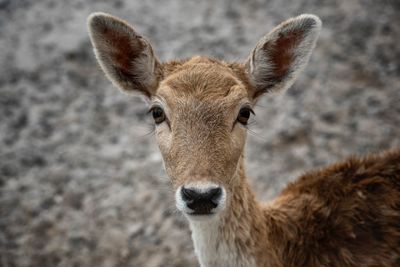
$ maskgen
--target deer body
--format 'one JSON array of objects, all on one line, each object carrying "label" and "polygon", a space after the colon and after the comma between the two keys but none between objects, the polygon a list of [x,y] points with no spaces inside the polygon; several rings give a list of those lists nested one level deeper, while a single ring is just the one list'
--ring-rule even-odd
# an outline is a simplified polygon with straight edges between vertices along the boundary
[{"label": "deer body", "polygon": [[202,267],[240,267],[346,266],[350,267],[400,266],[400,150],[359,158],[352,158],[324,169],[307,173],[291,184],[274,200],[268,204],[257,202],[245,176],[244,155],[247,122],[253,112],[252,108],[262,95],[271,91],[288,89],[306,64],[315,45],[321,26],[320,20],[314,15],[302,15],[284,22],[260,40],[244,63],[230,63],[199,56],[188,60],[159,63],[149,42],[137,33],[124,21],[103,13],[94,13],[89,19],[89,29],[96,56],[107,77],[118,87],[126,92],[141,93],[150,103],[150,110],[155,121],[155,134],[164,162],[165,168],[174,188],[177,208],[188,218],[196,254]]}]

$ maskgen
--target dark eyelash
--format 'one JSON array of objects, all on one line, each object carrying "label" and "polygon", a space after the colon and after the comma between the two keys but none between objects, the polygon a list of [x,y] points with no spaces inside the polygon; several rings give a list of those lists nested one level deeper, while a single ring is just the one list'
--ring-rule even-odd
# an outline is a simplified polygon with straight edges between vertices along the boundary
[{"label": "dark eyelash", "polygon": [[148,109],[147,114],[151,113],[154,109],[159,107],[160,108],[162,107],[158,105],[154,105],[152,106]]},{"label": "dark eyelash", "polygon": [[256,115],[253,109],[249,106],[245,106],[242,108],[248,108],[248,109],[252,115],[253,113],[254,117]]}]

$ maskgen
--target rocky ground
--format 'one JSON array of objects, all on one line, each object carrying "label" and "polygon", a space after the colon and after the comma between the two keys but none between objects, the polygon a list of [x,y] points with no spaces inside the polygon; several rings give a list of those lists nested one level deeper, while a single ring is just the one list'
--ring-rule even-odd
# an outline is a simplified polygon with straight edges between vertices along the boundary
[{"label": "rocky ground", "polygon": [[307,70],[286,94],[265,96],[256,109],[256,120],[252,123],[247,149],[248,170],[259,200],[268,200],[275,196],[285,184],[306,170],[332,162],[351,154],[378,151],[400,145],[400,2],[396,0],[369,1],[355,0],[308,0],[290,1],[274,0],[194,1],[128,0],[102,1],[0,0],[0,267],[111,266],[197,266],[186,220],[174,209],[173,196],[152,135],[151,119],[146,115],[146,105],[139,100],[119,93],[103,76],[93,56],[86,29],[86,17],[93,11],[108,12],[123,18],[135,25],[137,30],[149,37],[161,59],[181,58],[201,54],[232,60],[243,60],[259,38],[282,20],[301,13],[314,13],[321,17],[325,26]]}]

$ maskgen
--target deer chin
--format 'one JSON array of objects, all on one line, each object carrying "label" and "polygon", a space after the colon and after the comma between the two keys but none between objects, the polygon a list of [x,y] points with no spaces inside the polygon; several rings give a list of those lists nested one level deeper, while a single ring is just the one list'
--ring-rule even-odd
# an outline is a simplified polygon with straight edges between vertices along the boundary
[{"label": "deer chin", "polygon": [[210,221],[214,221],[219,220],[220,217],[218,213],[213,213],[205,215],[195,215],[187,214],[186,212],[185,216],[190,222],[195,223],[200,223],[204,222],[209,223]]}]

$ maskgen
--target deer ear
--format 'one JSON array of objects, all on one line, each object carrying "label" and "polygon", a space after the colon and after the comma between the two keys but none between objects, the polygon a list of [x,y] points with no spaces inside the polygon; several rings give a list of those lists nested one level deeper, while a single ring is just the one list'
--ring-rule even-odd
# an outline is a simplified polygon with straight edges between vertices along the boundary
[{"label": "deer ear", "polygon": [[295,79],[308,62],[311,53],[314,47],[321,28],[321,22],[319,18],[313,15],[309,15],[305,14],[288,20],[279,25],[259,41],[246,62],[246,70],[249,76],[251,83],[255,89],[254,98],[266,92],[287,89],[292,85]]},{"label": "deer ear", "polygon": [[88,28],[95,55],[102,69],[115,86],[126,92],[132,92],[137,91],[148,97],[154,94],[157,89],[160,78],[162,76],[161,71],[160,64],[156,58],[150,43],[137,33],[130,25],[123,21],[110,15],[103,13],[92,13],[88,19]]}]

